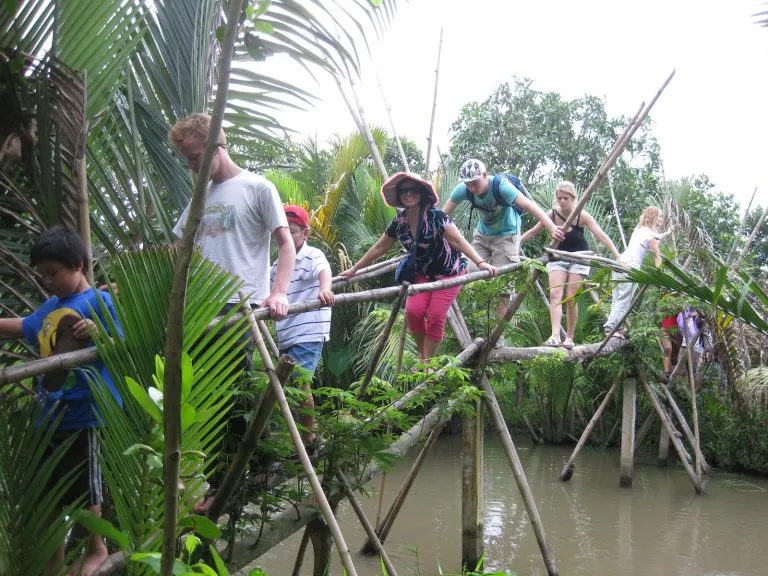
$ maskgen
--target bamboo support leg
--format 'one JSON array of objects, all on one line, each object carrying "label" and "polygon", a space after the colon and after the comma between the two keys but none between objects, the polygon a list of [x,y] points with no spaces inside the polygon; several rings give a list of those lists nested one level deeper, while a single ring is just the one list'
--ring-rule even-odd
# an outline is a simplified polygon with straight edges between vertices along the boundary
[{"label": "bamboo support leg", "polygon": [[367,534],[369,543],[371,542],[385,566],[388,575],[397,576],[397,572],[392,564],[390,559],[370,522],[364,512],[359,502],[353,492],[348,481],[342,471],[337,469],[337,477],[341,483],[346,496],[353,508]]},{"label": "bamboo support leg", "polygon": [[636,453],[639,447],[642,443],[650,430],[653,424],[656,417],[655,412],[651,412],[647,417],[638,430],[635,441],[634,452]]},{"label": "bamboo support leg", "polygon": [[693,484],[697,494],[703,494],[703,490],[699,481],[686,456],[687,456],[680,440],[675,433],[674,429],[655,392],[644,379],[640,375],[640,379],[650,398],[652,403],[662,422],[676,450],[681,461]]},{"label": "bamboo support leg", "polygon": [[[274,372],[274,368],[265,343],[253,317],[253,312],[249,311],[248,316],[252,335],[269,376],[270,385],[275,396],[297,452],[300,462],[312,488],[315,497],[324,517],[340,556],[342,564],[348,576],[358,576],[348,548],[327,498],[321,486],[303,443],[284,392]],[[241,298],[246,299],[244,293],[241,293]]]},{"label": "bamboo support leg", "polygon": [[599,420],[611,399],[617,387],[619,379],[617,379],[612,385],[603,399],[578,441],[577,444],[565,465],[559,477],[560,481],[567,481],[571,479],[575,467],[574,464],[576,457],[589,438],[595,426]]},{"label": "bamboo support leg", "polygon": [[539,513],[513,441],[505,423],[494,392],[484,375],[480,384],[485,393],[483,398],[494,425],[499,434],[502,445],[510,463],[515,480],[523,498],[523,501],[534,531],[548,575],[557,576],[558,572],[555,561],[550,549]]},{"label": "bamboo support leg", "polygon": [[[385,541],[394,522],[402,507],[420,469],[429,451],[438,438],[442,430],[442,425],[432,431],[421,451],[418,455],[396,495],[382,522],[376,529],[377,539],[382,543]],[[375,553],[375,547],[370,537],[369,537],[360,549],[361,554],[369,555]]]},{"label": "bamboo support leg", "polygon": [[280,354],[277,346],[269,330],[269,329],[264,321],[258,321],[257,324],[262,333],[264,339],[268,346],[268,348],[275,359],[279,358]]},{"label": "bamboo support leg", "polygon": [[695,378],[692,357],[691,346],[686,346],[687,367],[688,377],[690,388],[692,416],[694,427],[694,441],[692,445],[695,457],[695,469],[697,481],[701,484],[702,474],[702,462],[703,460],[700,448],[700,440],[697,401]]},{"label": "bamboo support leg", "polygon": [[660,435],[657,460],[657,466],[662,467],[666,467],[668,464],[670,437],[666,427],[662,424]]},{"label": "bamboo support leg", "polygon": [[310,530],[307,526],[304,530],[297,554],[292,572],[292,576],[300,576],[300,571],[303,564],[304,558],[306,553],[306,549],[309,543],[310,539]]},{"label": "bamboo support leg", "polygon": [[313,550],[313,576],[328,576],[330,572],[333,541],[331,532],[326,524],[318,518],[311,521],[306,528],[309,532]]},{"label": "bamboo support leg", "polygon": [[[276,398],[271,387],[267,387],[253,412],[250,421],[236,453],[218,490],[206,514],[214,522],[218,520],[236,489],[239,482],[246,470],[251,457],[266,426],[275,404]],[[295,362],[289,357],[284,355],[280,357],[274,375],[269,373],[270,379],[275,376],[281,389],[289,379],[295,366]]]},{"label": "bamboo support leg", "polygon": [[636,383],[634,378],[627,378],[623,384],[623,402],[622,425],[622,433],[620,463],[620,479],[619,483],[621,487],[632,487],[632,482],[635,430],[636,408]]},{"label": "bamboo support leg", "polygon": [[362,383],[357,394],[358,401],[363,398],[377,366],[380,358],[386,346],[390,333],[399,313],[400,309],[405,302],[410,284],[404,281],[397,296],[393,302],[389,319],[380,336]]},{"label": "bamboo support leg", "polygon": [[483,431],[482,404],[478,401],[473,412],[462,416],[462,546],[461,565],[475,567],[484,555],[484,508],[483,485]]},{"label": "bamboo support leg", "polygon": [[674,397],[669,389],[665,384],[661,383],[660,385],[665,397],[676,417],[690,446],[696,451],[701,462],[702,474],[709,474],[709,467],[699,447],[695,441],[695,437],[688,424]]}]

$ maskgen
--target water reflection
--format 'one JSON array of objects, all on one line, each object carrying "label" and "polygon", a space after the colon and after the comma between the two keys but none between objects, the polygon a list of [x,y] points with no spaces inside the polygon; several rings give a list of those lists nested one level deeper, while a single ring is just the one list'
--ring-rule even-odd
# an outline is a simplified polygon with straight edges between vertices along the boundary
[{"label": "water reflection", "polygon": [[[621,575],[626,576],[765,576],[768,572],[765,520],[768,516],[768,482],[749,478],[756,488],[732,483],[731,476],[715,473],[706,486],[707,496],[696,497],[686,474],[681,468],[659,469],[650,464],[636,464],[632,489],[619,489],[618,454],[586,450],[580,454],[572,481],[563,483],[556,480],[568,455],[568,448],[519,446],[520,455],[561,574],[569,576]],[[460,560],[460,442],[457,436],[442,437],[428,456],[397,522],[391,532],[386,547],[400,575],[419,574],[423,576],[438,574],[438,564],[445,572],[458,572]],[[542,560],[512,474],[499,444],[492,437],[487,438],[484,462],[486,568],[497,570],[514,570],[520,575],[545,576]],[[365,538],[356,518],[345,502],[340,509],[340,523],[360,576],[380,574],[378,560],[355,555]],[[300,533],[275,548],[256,563],[273,576],[290,574],[300,538]],[[385,506],[389,505],[409,466],[408,462],[400,464],[387,480]],[[378,495],[372,493],[363,503],[369,518],[374,518]],[[311,574],[311,548],[304,564],[306,574]],[[331,573],[342,574],[337,556]],[[379,486],[377,480],[368,485],[371,491]]]}]

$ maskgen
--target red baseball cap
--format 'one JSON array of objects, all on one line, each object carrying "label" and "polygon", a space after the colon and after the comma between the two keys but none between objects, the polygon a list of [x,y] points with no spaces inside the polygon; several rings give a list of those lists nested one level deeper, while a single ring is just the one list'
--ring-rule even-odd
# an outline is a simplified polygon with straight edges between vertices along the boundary
[{"label": "red baseball cap", "polygon": [[284,208],[288,223],[295,223],[305,228],[309,227],[309,217],[307,211],[303,207],[296,205],[285,205]]}]

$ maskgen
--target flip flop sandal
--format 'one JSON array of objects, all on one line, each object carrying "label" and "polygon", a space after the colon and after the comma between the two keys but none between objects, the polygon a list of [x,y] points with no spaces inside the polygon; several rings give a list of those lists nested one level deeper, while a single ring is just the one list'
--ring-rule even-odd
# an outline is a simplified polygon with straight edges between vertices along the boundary
[{"label": "flip flop sandal", "polygon": [[562,341],[561,346],[566,349],[570,350],[574,347],[574,343],[572,339],[570,338],[566,338],[566,339]]},{"label": "flip flop sandal", "polygon": [[560,340],[554,336],[550,336],[543,344],[543,346],[554,347],[559,347],[561,344]]}]

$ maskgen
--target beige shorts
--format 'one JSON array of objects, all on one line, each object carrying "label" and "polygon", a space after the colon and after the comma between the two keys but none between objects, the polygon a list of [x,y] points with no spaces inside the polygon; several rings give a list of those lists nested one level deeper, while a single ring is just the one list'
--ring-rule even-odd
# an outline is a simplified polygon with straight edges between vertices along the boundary
[{"label": "beige shorts", "polygon": [[580,275],[587,277],[590,273],[590,267],[582,264],[559,260],[557,261],[552,261],[547,263],[547,268],[548,272],[559,271],[566,272],[567,274]]},{"label": "beige shorts", "polygon": [[[472,245],[482,259],[494,266],[501,266],[519,262],[520,250],[520,235],[491,236],[483,234],[475,230],[472,241]],[[476,266],[470,262],[468,272],[477,271]]]}]

